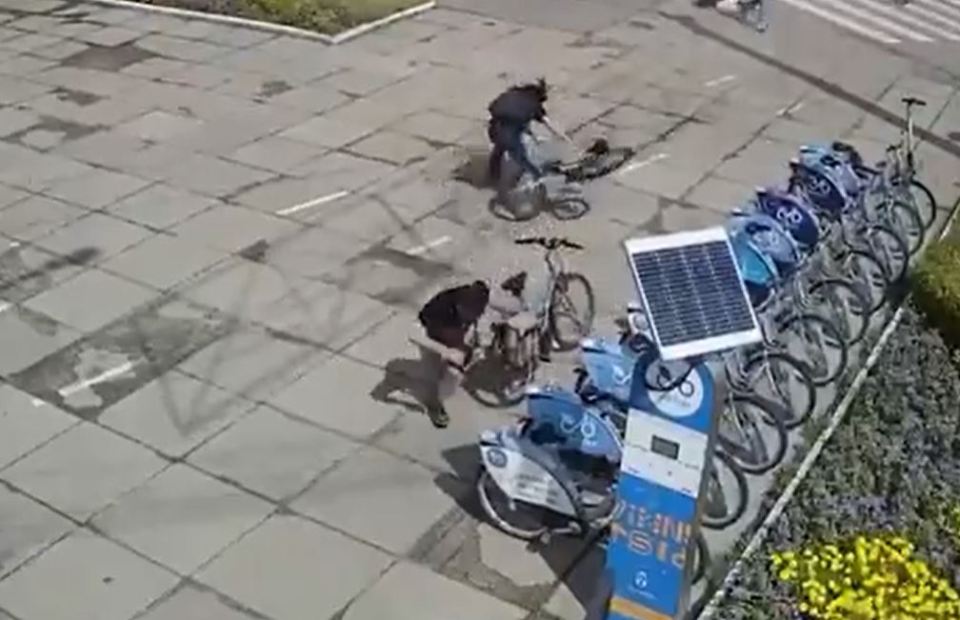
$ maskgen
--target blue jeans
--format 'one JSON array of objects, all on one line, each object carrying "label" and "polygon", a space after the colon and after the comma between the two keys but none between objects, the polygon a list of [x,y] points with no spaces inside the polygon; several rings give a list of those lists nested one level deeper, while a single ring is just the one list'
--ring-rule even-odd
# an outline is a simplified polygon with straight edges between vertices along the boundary
[{"label": "blue jeans", "polygon": [[496,180],[500,178],[503,156],[506,152],[524,171],[532,175],[534,179],[542,178],[542,171],[531,161],[522,137],[527,130],[522,126],[491,120],[488,125],[488,136],[493,144],[489,162],[489,173],[491,179]]}]

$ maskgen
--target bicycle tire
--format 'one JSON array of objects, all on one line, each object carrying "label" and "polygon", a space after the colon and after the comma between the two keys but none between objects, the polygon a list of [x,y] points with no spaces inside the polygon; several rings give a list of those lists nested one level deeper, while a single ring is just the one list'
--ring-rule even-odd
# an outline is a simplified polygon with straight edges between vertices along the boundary
[{"label": "bicycle tire", "polygon": [[745,514],[749,499],[749,490],[746,475],[733,458],[718,448],[714,453],[710,466],[719,470],[718,464],[721,463],[732,473],[740,499],[736,504],[734,510],[728,510],[724,516],[711,516],[705,509],[701,513],[701,525],[710,529],[725,529],[737,521]]},{"label": "bicycle tire", "polygon": [[590,203],[582,197],[563,197],[549,200],[549,207],[551,212],[555,218],[561,221],[568,221],[580,219],[586,215],[591,209]]},{"label": "bicycle tire", "polygon": [[[899,188],[902,193],[910,197],[909,201],[921,217],[924,223],[924,227],[928,230],[932,227],[936,219],[938,204],[933,193],[925,184],[920,181],[912,178],[908,188]],[[922,196],[922,200],[918,200],[913,190],[917,190]],[[899,183],[895,182],[895,186],[899,187]]]},{"label": "bicycle tire", "polygon": [[[807,402],[797,412],[793,402],[776,401],[784,407],[784,424],[788,430],[792,430],[804,424],[810,417],[816,408],[817,402],[817,389],[813,380],[803,363],[786,353],[775,351],[760,350],[747,359],[742,368],[742,380],[731,381],[728,373],[728,382],[732,385],[739,387],[757,366],[768,365],[772,362],[789,366],[791,370],[799,379]],[[751,387],[749,393],[764,397],[764,395],[754,393]]]},{"label": "bicycle tire", "polygon": [[925,240],[926,228],[920,215],[914,207],[904,201],[894,200],[889,202],[886,208],[890,210],[888,216],[891,229],[898,234],[906,246],[910,257],[915,256],[922,246]]},{"label": "bicycle tire", "polygon": [[[718,426],[717,439],[726,453],[737,462],[740,467],[746,474],[759,475],[767,472],[778,466],[784,459],[788,444],[788,433],[784,420],[786,415],[778,404],[758,396],[749,394],[733,393],[729,401],[725,401],[724,405],[748,404],[757,408],[763,413],[759,416],[749,415],[751,427],[759,428],[759,422],[773,429],[773,449],[768,451],[764,445],[764,459],[753,461],[739,457],[733,450],[743,444],[739,441],[730,439],[722,432],[722,426]],[[757,436],[760,442],[765,444],[767,440],[758,432]],[[729,410],[725,408],[720,419]]]},{"label": "bicycle tire", "polygon": [[[807,291],[807,295],[822,307],[827,307],[833,310],[829,317],[824,317],[834,322],[839,323],[838,327],[843,335],[848,346],[852,346],[861,342],[865,336],[870,323],[870,302],[866,297],[851,281],[841,278],[826,278],[814,281]],[[836,296],[827,295],[828,288],[835,288],[844,289],[855,301],[853,309],[845,308],[837,303]]]},{"label": "bicycle tire", "polygon": [[[485,467],[481,467],[475,482],[475,488],[483,511],[494,525],[503,532],[518,539],[527,541],[538,540],[550,530],[549,525],[543,523],[538,526],[531,528],[516,526],[498,512],[487,492],[487,481],[503,494]],[[546,515],[550,514],[549,509],[538,507],[538,511]]]},{"label": "bicycle tire", "polygon": [[[582,339],[590,334],[595,317],[596,309],[595,295],[592,286],[586,276],[573,272],[566,272],[558,275],[553,292],[554,298],[551,302],[548,323],[550,334],[558,349],[563,352],[571,351],[579,346]],[[576,333],[570,338],[565,337],[558,325],[559,319],[557,310],[560,305],[557,299],[558,291],[565,291],[569,289],[571,282],[580,282],[586,294],[587,308],[582,314],[574,305],[574,312],[578,314],[577,318],[580,325]],[[585,317],[581,322],[580,317]]]},{"label": "bicycle tire", "polygon": [[596,179],[607,175],[622,166],[636,154],[636,150],[629,147],[613,147],[601,154],[590,154],[573,163],[563,172],[568,182],[582,182]]},{"label": "bicycle tire", "polygon": [[[906,277],[909,266],[910,252],[904,240],[892,229],[884,224],[869,224],[860,237],[866,245],[865,251],[870,253],[885,267],[890,283],[895,284],[902,282]],[[892,250],[888,255],[879,255],[878,243],[889,243]],[[878,242],[878,236],[886,236],[886,242]]]},{"label": "bicycle tire", "polygon": [[[816,314],[807,312],[792,315],[777,326],[778,336],[784,334],[791,325],[810,324],[819,325],[826,338],[835,342],[838,361],[833,365],[829,365],[829,359],[826,367],[822,369],[817,368],[814,364],[794,355],[789,355],[806,366],[815,386],[824,387],[834,382],[845,372],[849,359],[848,347],[839,329],[832,323],[823,317]],[[827,359],[827,352],[823,351],[824,358]],[[820,343],[822,348],[825,343]]]},{"label": "bicycle tire", "polygon": [[694,538],[694,544],[693,569],[692,573],[691,584],[697,584],[705,578],[712,560],[710,554],[708,545],[702,532],[698,530]]},{"label": "bicycle tire", "polygon": [[[864,298],[868,300],[868,315],[871,319],[886,303],[893,283],[887,270],[882,263],[875,255],[868,251],[856,248],[848,248],[841,253],[836,261],[842,265],[841,270],[842,275],[851,274],[850,261],[858,261],[856,271],[851,280],[859,289]],[[866,291],[874,291],[877,284],[871,274],[878,274],[883,281],[879,294],[871,294]],[[863,271],[860,261],[871,264],[874,269]]]}]

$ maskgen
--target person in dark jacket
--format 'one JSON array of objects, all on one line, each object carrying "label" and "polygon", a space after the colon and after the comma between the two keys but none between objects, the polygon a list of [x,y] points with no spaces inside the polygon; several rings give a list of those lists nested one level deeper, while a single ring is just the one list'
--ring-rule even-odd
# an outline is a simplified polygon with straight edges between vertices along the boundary
[{"label": "person in dark jacket", "polygon": [[478,280],[472,283],[443,290],[428,301],[419,312],[418,319],[429,342],[420,345],[422,358],[428,381],[427,412],[432,422],[439,428],[446,427],[450,421],[443,402],[452,395],[473,355],[473,348],[466,338],[486,311],[490,296],[489,288],[485,282]]},{"label": "person in dark jacket", "polygon": [[554,135],[568,142],[566,135],[553,125],[547,115],[545,105],[548,98],[546,81],[541,77],[536,82],[513,86],[501,94],[489,104],[488,109],[490,116],[487,132],[492,145],[488,168],[491,180],[495,182],[499,181],[503,157],[506,152],[530,176],[535,184],[544,176],[542,170],[531,161],[523,140],[525,135],[533,137],[530,127],[533,122],[541,123]]}]

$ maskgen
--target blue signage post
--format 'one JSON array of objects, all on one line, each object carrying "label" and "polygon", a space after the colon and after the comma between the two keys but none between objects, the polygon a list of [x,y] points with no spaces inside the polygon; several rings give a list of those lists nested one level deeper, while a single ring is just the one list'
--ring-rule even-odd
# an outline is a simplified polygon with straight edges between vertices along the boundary
[{"label": "blue signage post", "polygon": [[628,419],[618,489],[618,501],[606,558],[607,577],[611,580],[612,592],[608,605],[607,620],[674,620],[686,612],[693,569],[693,537],[699,521],[699,499],[706,482],[704,474],[713,446],[713,414],[717,397],[711,372],[703,362],[694,367],[681,385],[668,392],[650,392],[646,387],[647,362],[640,359],[634,369]]}]

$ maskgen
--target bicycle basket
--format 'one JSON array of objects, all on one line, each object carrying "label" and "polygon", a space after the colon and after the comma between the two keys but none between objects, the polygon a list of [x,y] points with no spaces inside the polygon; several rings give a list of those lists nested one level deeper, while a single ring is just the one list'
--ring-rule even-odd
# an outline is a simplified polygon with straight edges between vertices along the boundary
[{"label": "bicycle basket", "polygon": [[783,190],[775,188],[765,188],[757,190],[755,203],[759,211],[775,219],[790,235],[804,253],[810,253],[817,247],[820,241],[821,224],[813,210],[798,197]]}]

